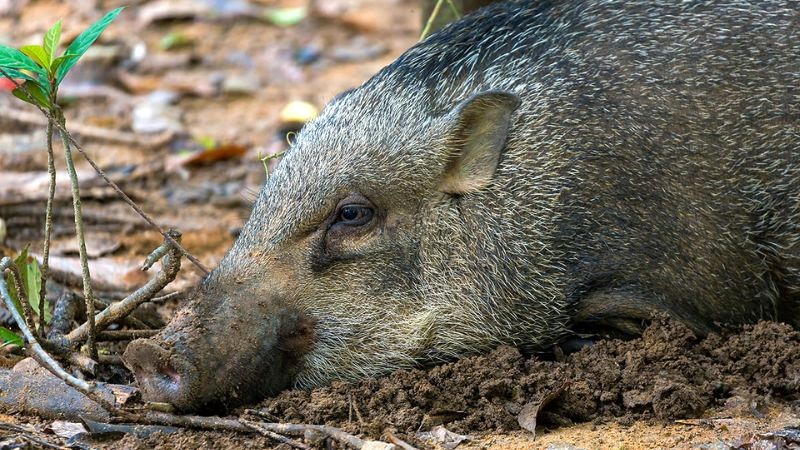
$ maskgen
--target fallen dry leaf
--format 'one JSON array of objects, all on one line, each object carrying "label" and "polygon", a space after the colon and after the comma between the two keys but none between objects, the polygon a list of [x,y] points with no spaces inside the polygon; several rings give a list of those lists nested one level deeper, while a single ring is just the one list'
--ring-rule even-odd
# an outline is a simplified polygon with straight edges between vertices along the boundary
[{"label": "fallen dry leaf", "polygon": [[437,426],[426,432],[419,432],[416,436],[420,439],[433,441],[440,444],[445,450],[452,450],[454,449],[463,442],[474,439],[472,436],[455,433],[448,430],[442,426]]},{"label": "fallen dry leaf", "polygon": [[72,422],[60,420],[56,420],[46,427],[43,431],[52,433],[64,439],[69,439],[77,435],[88,431],[84,426],[84,425],[78,422]]},{"label": "fallen dry leaf", "polygon": [[247,148],[243,146],[235,144],[221,144],[213,148],[194,152],[188,154],[176,155],[168,158],[165,164],[165,169],[169,172],[175,171],[181,167],[204,164],[240,157],[246,154]]},{"label": "fallen dry leaf", "polygon": [[110,385],[111,392],[114,394],[117,405],[125,405],[130,401],[139,399],[141,396],[140,390],[135,387],[127,385]]},{"label": "fallen dry leaf", "polygon": [[538,415],[544,407],[564,392],[568,387],[569,382],[565,382],[551,392],[539,399],[529,402],[523,406],[517,418],[519,426],[531,433],[535,436],[535,431]]}]

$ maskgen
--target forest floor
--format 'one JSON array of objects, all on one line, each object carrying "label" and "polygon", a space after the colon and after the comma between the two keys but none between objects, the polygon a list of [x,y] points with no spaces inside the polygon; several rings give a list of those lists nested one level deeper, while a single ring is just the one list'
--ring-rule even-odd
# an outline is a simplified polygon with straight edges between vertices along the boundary
[{"label": "forest floor", "polygon": [[[67,40],[116,5],[130,5],[65,82],[61,92],[67,119],[91,156],[162,226],[180,228],[186,248],[213,268],[235,239],[266,176],[259,157],[285,149],[287,124],[281,113],[293,102],[302,101],[321,109],[336,93],[357,86],[418,41],[420,16],[418,0],[336,0],[309,2],[299,0],[203,1],[0,1],[0,44],[17,46],[40,41],[44,30],[61,18]],[[422,448],[555,449],[640,449],[671,448],[738,449],[800,448],[800,333],[780,324],[765,323],[700,339],[678,324],[656,321],[639,340],[607,340],[567,356],[557,350],[526,356],[511,347],[431,368],[404,371],[350,385],[338,383],[311,391],[290,390],[258,405],[280,421],[334,425],[359,435],[380,438],[388,431]],[[14,255],[30,242],[33,253],[40,249],[47,173],[44,131],[34,109],[21,104],[0,84],[0,217],[8,231],[4,242],[0,236],[1,255]],[[91,265],[100,294],[114,299],[140,285],[148,277],[137,269],[145,256],[162,242],[159,234],[149,229],[80,161]],[[82,446],[111,448],[265,448],[280,447],[261,436],[187,430],[141,438],[131,436],[87,437]],[[57,194],[53,265],[61,275],[48,292],[52,301],[63,288],[75,289],[79,271],[68,191]],[[45,429],[51,421],[9,411],[0,422]],[[201,273],[187,262],[170,291],[180,291],[198,282]],[[156,322],[167,322],[179,303],[170,301],[151,310]],[[130,374],[122,368],[110,371],[109,382],[132,383]],[[20,434],[0,428],[0,446],[20,441]],[[260,13],[274,7],[285,16],[267,19]]]}]

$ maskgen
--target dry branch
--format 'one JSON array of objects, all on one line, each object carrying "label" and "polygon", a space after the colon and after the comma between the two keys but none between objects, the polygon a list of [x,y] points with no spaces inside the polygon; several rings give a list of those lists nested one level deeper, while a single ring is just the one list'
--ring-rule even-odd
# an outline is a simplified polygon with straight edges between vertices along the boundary
[{"label": "dry branch", "polygon": [[[111,404],[101,396],[96,394],[93,383],[89,383],[73,376],[66,372],[41,346],[26,323],[24,319],[16,308],[11,297],[6,283],[4,277],[0,276],[0,296],[23,334],[29,346],[35,360],[58,378],[79,391],[109,411],[116,410],[115,406]],[[0,260],[0,275],[13,263],[10,258],[6,257]]]},{"label": "dry branch", "polygon": [[175,292],[161,296],[156,297],[150,300],[151,303],[163,303],[167,301],[178,299],[182,299],[186,295],[186,291],[179,291]]},{"label": "dry branch", "polygon": [[[87,317],[87,346],[91,357],[97,360],[97,351],[95,339],[96,330],[94,298],[85,240],[85,233],[79,182],[73,159],[71,146],[65,134],[62,132],[63,149],[71,185],[74,215],[75,230],[78,246],[82,277],[83,288]],[[48,115],[48,123],[65,127],[65,119],[61,110],[57,109],[54,114]],[[55,103],[55,96],[51,95],[51,101]]]},{"label": "dry branch", "polygon": [[[369,440],[365,440],[344,431],[338,428],[322,425],[279,423],[258,422],[259,426],[266,430],[281,434],[298,435],[303,435],[308,432],[313,432],[320,433],[329,437],[332,439],[356,449],[369,450],[387,450],[396,449],[395,445],[378,441]],[[246,410],[245,413],[260,418],[263,414],[256,410]]]},{"label": "dry branch", "polygon": [[310,447],[302,443],[264,428],[260,422],[251,421],[244,419],[240,419],[240,422],[250,427],[257,432],[274,440],[292,446],[293,448],[304,449],[310,449]]},{"label": "dry branch", "polygon": [[103,331],[98,333],[97,340],[99,341],[128,341],[141,338],[149,338],[157,334],[159,330],[117,330],[113,331]]},{"label": "dry branch", "polygon": [[[161,270],[143,286],[124,299],[107,307],[95,317],[95,323],[98,331],[102,331],[110,324],[128,315],[141,304],[151,299],[157,293],[173,281],[180,268],[180,254],[178,249],[168,241],[161,245],[169,248],[162,260]],[[88,333],[88,328],[86,323],[66,335],[69,342],[74,345],[86,338]],[[179,239],[179,233],[170,230],[171,235],[170,239]]]},{"label": "dry branch", "polygon": [[[337,428],[321,425],[270,423],[246,419],[231,419],[209,416],[184,416],[151,411],[125,419],[135,423],[164,425],[208,430],[229,431],[248,433],[257,432],[298,448],[309,448],[305,445],[287,438],[283,435],[291,435],[302,436],[309,432],[318,433],[358,450],[393,450],[397,448],[394,444],[370,440],[364,440]],[[244,413],[257,417],[262,414],[254,410],[248,410]],[[272,436],[277,434],[280,438]]]},{"label": "dry branch", "polygon": [[[23,439],[27,440],[32,443],[40,446],[44,448],[64,449],[65,447],[48,442],[39,438],[35,436],[29,431],[25,428],[17,425],[6,423],[0,423],[0,429],[8,431],[19,434]],[[5,448],[15,448],[10,446]]]},{"label": "dry branch", "polygon": [[47,135],[46,139],[48,155],[48,173],[49,177],[47,202],[46,204],[44,237],[42,262],[41,269],[41,282],[39,296],[40,300],[39,305],[39,331],[41,336],[45,336],[45,310],[46,284],[49,274],[49,261],[51,241],[53,225],[53,206],[57,182],[53,146],[53,121],[47,120]]}]

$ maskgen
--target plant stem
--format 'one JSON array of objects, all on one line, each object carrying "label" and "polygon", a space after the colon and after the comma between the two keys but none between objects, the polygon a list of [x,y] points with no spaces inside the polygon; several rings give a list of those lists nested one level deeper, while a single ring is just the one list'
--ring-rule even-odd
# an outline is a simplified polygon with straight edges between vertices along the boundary
[{"label": "plant stem", "polygon": [[197,258],[192,255],[180,244],[172,238],[160,227],[126,194],[107,175],[86,153],[61,122],[55,121],[54,117],[62,117],[60,110],[55,102],[52,103],[53,109],[60,112],[56,114],[51,111],[35,103],[35,101],[26,86],[21,84],[11,77],[7,71],[0,67],[0,75],[10,80],[16,88],[20,90],[45,117],[54,121],[54,125],[62,135],[62,139],[67,139],[84,157],[87,161],[103,179],[140,217],[172,244],[191,262],[207,276],[210,272]]},{"label": "plant stem", "polygon": [[48,118],[47,127],[47,143],[48,159],[49,187],[48,197],[46,205],[45,228],[44,244],[41,271],[41,283],[39,295],[39,332],[40,336],[45,336],[45,310],[46,288],[46,282],[49,275],[49,256],[51,240],[53,218],[52,214],[54,197],[56,186],[56,172],[54,162],[54,154],[52,145],[53,129],[53,120]]},{"label": "plant stem", "polygon": [[429,17],[419,39],[421,41],[427,37],[434,22],[439,13],[444,0],[438,0],[434,7],[434,8]]},{"label": "plant stem", "polygon": [[453,0],[447,0],[448,5],[449,3],[450,8],[456,19],[461,19],[462,17],[461,13],[453,2]]},{"label": "plant stem", "polygon": [[[79,186],[79,182],[77,176],[72,155],[72,151],[70,143],[63,131],[61,134],[66,162],[71,184],[73,203],[76,234],[79,246],[79,254],[82,270],[83,287],[88,327],[87,344],[89,351],[89,356],[93,359],[97,360],[97,356],[95,325],[95,310],[94,299],[85,241],[85,235]],[[66,128],[65,124],[65,120],[59,111],[58,119],[63,128]],[[51,111],[51,114],[56,114],[56,111]]]},{"label": "plant stem", "polygon": [[[165,239],[163,246],[169,247],[167,253],[163,258],[161,268],[157,275],[137,290],[121,301],[112,304],[99,313],[95,322],[94,315],[92,323],[101,331],[113,322],[132,313],[139,305],[151,299],[168,284],[173,281],[181,266],[180,252],[175,246]],[[85,322],[66,336],[70,344],[74,345],[86,338],[91,338],[90,329]],[[168,234],[172,239],[179,240],[180,236],[172,229]]]}]

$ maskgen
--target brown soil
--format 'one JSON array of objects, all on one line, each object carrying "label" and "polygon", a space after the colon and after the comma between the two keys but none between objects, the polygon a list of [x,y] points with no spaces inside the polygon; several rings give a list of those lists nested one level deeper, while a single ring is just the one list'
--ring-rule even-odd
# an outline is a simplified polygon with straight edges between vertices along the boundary
[{"label": "brown soil", "polygon": [[[738,334],[714,335],[700,341],[682,325],[660,322],[649,327],[642,338],[629,341],[607,340],[566,357],[563,362],[545,360],[536,356],[527,359],[514,348],[502,347],[488,355],[467,358],[427,370],[406,370],[378,379],[367,380],[352,386],[342,383],[310,391],[289,391],[265,402],[261,407],[281,420],[332,424],[378,437],[387,426],[406,434],[445,420],[448,429],[461,433],[518,430],[517,415],[527,402],[539,399],[568,382],[567,391],[548,406],[552,421],[585,421],[615,417],[625,422],[641,419],[679,419],[697,417],[710,407],[720,406],[733,397],[747,399],[757,404],[776,398],[788,401],[800,400],[800,333],[785,325],[765,322],[745,329]],[[363,419],[362,425],[350,409],[358,408]]]},{"label": "brown soil", "polygon": [[[785,324],[765,322],[736,331],[699,339],[682,325],[658,320],[638,340],[605,340],[561,359],[548,355],[524,356],[514,348],[502,347],[487,355],[471,357],[425,370],[406,370],[353,384],[338,383],[309,391],[292,389],[264,402],[257,408],[274,416],[275,421],[326,424],[377,439],[389,431],[416,445],[429,448],[431,444],[419,440],[414,433],[442,424],[451,431],[480,437],[474,445],[502,448],[535,448],[560,440],[591,448],[607,448],[604,443],[620,442],[626,448],[691,447],[691,443],[712,443],[727,436],[736,439],[800,422],[800,333]],[[139,448],[173,448],[235,446],[236,437],[220,433],[185,433],[153,437],[143,441],[128,437],[117,444]],[[541,411],[539,432],[562,427],[534,441],[530,433],[507,434],[521,430],[516,418],[527,402],[537,402],[566,383],[567,388]],[[674,420],[705,417],[711,419],[674,424]]]}]

